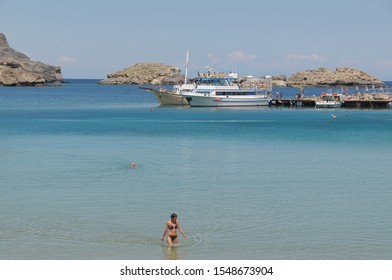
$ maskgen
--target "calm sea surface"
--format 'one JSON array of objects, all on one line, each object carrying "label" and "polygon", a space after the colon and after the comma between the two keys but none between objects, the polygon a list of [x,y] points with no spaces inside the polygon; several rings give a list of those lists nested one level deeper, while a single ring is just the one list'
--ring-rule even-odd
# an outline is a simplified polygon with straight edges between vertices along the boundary
[{"label": "calm sea surface", "polygon": [[[392,110],[387,110],[258,108],[210,108],[160,107],[153,95],[134,86],[98,86],[95,81],[74,80],[59,87],[29,88],[0,88],[0,259],[392,259]],[[160,242],[164,227],[172,212],[176,212],[189,241],[180,236],[180,246],[170,249]],[[322,89],[305,89],[307,95],[319,94]],[[285,96],[295,95],[295,89],[282,89]],[[129,167],[131,162],[137,162],[136,170]]]}]

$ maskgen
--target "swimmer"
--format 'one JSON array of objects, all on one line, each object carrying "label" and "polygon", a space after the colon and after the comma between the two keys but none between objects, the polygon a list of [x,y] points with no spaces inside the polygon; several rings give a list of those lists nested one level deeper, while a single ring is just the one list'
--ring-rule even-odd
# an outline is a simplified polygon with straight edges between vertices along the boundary
[{"label": "swimmer", "polygon": [[332,118],[336,119],[336,115],[331,115]]},{"label": "swimmer", "polygon": [[130,165],[131,168],[136,168],[137,166],[135,162],[132,162]]},{"label": "swimmer", "polygon": [[167,242],[169,246],[172,246],[179,243],[178,239],[177,230],[187,239],[189,239],[188,238],[181,228],[178,219],[177,221],[177,216],[174,212],[171,216],[171,220],[169,220],[166,224],[164,233],[161,239],[162,243],[166,234],[167,234]]}]

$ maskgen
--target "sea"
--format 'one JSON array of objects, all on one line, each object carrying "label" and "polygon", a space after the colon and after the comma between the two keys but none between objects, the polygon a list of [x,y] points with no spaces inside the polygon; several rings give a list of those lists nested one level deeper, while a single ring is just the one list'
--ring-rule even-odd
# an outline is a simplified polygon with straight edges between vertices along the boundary
[{"label": "sea", "polygon": [[[367,260],[392,259],[392,109],[322,109],[295,107],[206,108],[161,106],[152,94],[133,85],[111,86],[97,85],[98,80],[69,80],[60,86],[34,87],[0,87],[0,260],[116,260],[120,259],[143,260]],[[172,213],[176,213],[181,227],[189,239],[179,234],[180,245],[171,248],[161,241],[165,226]],[[296,96],[297,88],[273,88],[285,97]],[[323,88],[305,88],[305,96],[319,95]],[[133,161],[137,168],[130,168]]]}]

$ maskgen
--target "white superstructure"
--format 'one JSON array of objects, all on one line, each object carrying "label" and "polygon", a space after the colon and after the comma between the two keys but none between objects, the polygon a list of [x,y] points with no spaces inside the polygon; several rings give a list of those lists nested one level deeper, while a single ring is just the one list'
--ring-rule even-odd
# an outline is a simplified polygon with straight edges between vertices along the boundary
[{"label": "white superstructure", "polygon": [[261,88],[250,85],[240,85],[237,79],[238,75],[232,73],[228,75],[222,74],[209,73],[205,74],[200,74],[198,78],[195,81],[193,91],[182,91],[180,95],[184,96],[191,106],[203,107],[240,106],[262,106],[269,105],[271,100],[271,91],[269,87]]}]

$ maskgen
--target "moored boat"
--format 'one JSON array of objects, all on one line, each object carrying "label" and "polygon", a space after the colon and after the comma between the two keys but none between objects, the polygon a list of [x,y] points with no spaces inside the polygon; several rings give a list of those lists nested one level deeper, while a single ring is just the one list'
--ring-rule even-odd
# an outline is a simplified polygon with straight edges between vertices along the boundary
[{"label": "moored boat", "polygon": [[315,104],[316,108],[337,108],[342,106],[343,102],[343,95],[338,93],[329,93],[323,92],[320,96],[320,98],[315,101]]},{"label": "moored boat", "polygon": [[[215,73],[213,70],[214,66],[209,66],[207,73],[198,73],[198,77],[194,79],[192,83],[188,83],[187,76],[187,67],[185,73],[185,80],[184,84],[174,86],[172,91],[162,88],[158,90],[157,89],[142,87],[142,88],[151,92],[157,97],[161,105],[188,105],[202,107],[211,106],[209,107],[232,106],[262,106],[269,105],[272,99],[272,95],[271,76],[266,76],[267,82],[260,87],[259,85],[253,85],[248,83],[240,84],[238,74],[234,73],[227,74],[223,73]],[[187,52],[186,66],[188,66],[189,51]]]},{"label": "moored boat", "polygon": [[191,106],[196,107],[216,107],[239,106],[264,106],[269,105],[272,99],[271,96],[271,88],[266,84],[264,88],[251,85],[244,86],[239,84],[237,78],[231,78],[239,76],[234,75],[210,74],[206,75],[202,74],[195,81],[195,86],[192,91],[182,92],[181,95],[184,96]]},{"label": "moored boat", "polygon": [[272,99],[271,88],[268,84],[264,84],[264,88],[248,84],[240,85],[238,81],[238,75],[235,73],[226,74],[220,73],[214,73],[209,71],[206,73],[199,73],[197,77],[192,84],[188,83],[173,86],[173,90],[171,91],[164,88],[157,89],[144,87],[141,88],[149,91],[157,97],[161,105],[190,105],[196,107],[246,106],[264,106],[269,105]]},{"label": "moored boat", "polygon": [[214,90],[208,93],[199,93],[195,92],[184,94],[184,95],[191,106],[196,107],[217,107],[240,106],[268,106],[271,101],[270,95],[268,93],[256,91],[251,89],[247,90],[243,90]]}]

